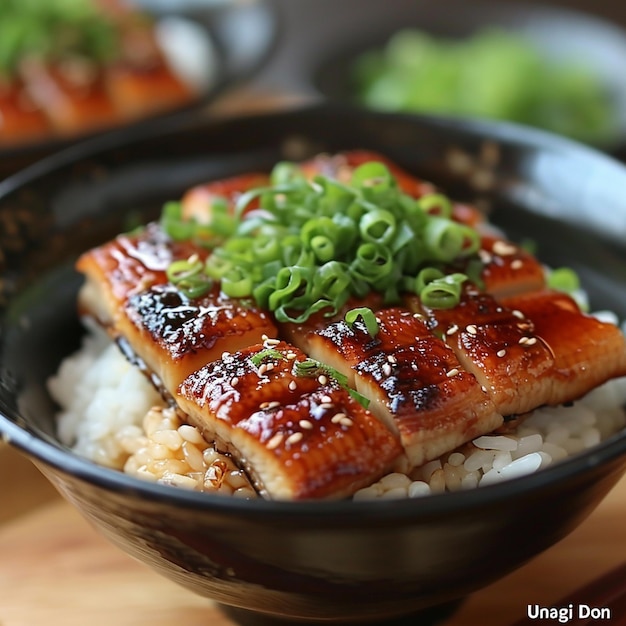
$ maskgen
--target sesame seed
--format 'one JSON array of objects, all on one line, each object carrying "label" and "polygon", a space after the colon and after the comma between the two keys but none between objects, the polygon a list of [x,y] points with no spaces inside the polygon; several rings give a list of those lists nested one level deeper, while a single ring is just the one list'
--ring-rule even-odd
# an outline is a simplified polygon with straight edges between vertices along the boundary
[{"label": "sesame seed", "polygon": [[391,365],[388,363],[384,363],[382,367],[383,372],[386,377],[387,375],[387,377],[391,375],[392,371]]},{"label": "sesame seed", "polygon": [[411,366],[411,368],[415,371],[419,370],[418,369],[418,367],[416,363],[412,363]]},{"label": "sesame seed", "polygon": [[297,388],[297,382],[296,384],[295,380],[291,380],[288,386],[291,391],[295,391]]},{"label": "sesame seed", "polygon": [[266,401],[259,404],[259,409],[263,410],[268,408],[269,404],[270,403]]},{"label": "sesame seed", "polygon": [[396,364],[397,362],[397,360],[395,356],[393,355],[388,355],[387,360],[388,362],[392,364]]},{"label": "sesame seed", "polygon": [[267,403],[267,407],[265,408],[271,409],[276,408],[280,406],[280,402],[278,401],[272,401]]},{"label": "sesame seed", "polygon": [[266,448],[270,450],[277,448],[281,443],[283,439],[283,434],[279,432],[273,436],[271,438],[266,444]]},{"label": "sesame seed", "polygon": [[339,420],[339,424],[343,426],[348,428],[352,426],[353,425],[353,421],[349,418],[346,416]]},{"label": "sesame seed", "polygon": [[261,338],[263,342],[266,342],[269,338],[267,334],[262,334]]},{"label": "sesame seed", "polygon": [[280,340],[279,339],[269,338],[266,336],[264,338],[264,343],[269,346],[274,346],[279,344],[280,342]]},{"label": "sesame seed", "polygon": [[231,386],[233,387],[237,386],[239,382],[239,378],[237,377],[233,377],[230,382]]},{"label": "sesame seed", "polygon": [[512,314],[519,319],[524,319],[525,317],[524,313],[519,310],[514,310],[513,309]]},{"label": "sesame seed", "polygon": [[295,353],[291,351],[287,352],[285,356],[288,360],[292,360],[296,358],[297,357],[296,353]]},{"label": "sesame seed", "polygon": [[454,368],[446,372],[446,376],[449,378],[451,378],[459,374],[459,372],[458,368]]},{"label": "sesame seed", "polygon": [[228,351],[224,351],[221,356],[222,359],[228,359],[226,358],[230,357],[230,353]]},{"label": "sesame seed", "polygon": [[525,336],[521,338],[520,337],[519,344],[529,346],[535,345],[537,342],[537,338],[535,337],[529,337]]},{"label": "sesame seed", "polygon": [[423,319],[423,315],[419,313],[414,313],[413,316],[414,318],[419,319]]},{"label": "sesame seed", "polygon": [[313,423],[308,420],[303,419],[299,421],[299,426],[303,429],[309,430],[313,429]]},{"label": "sesame seed", "polygon": [[331,422],[337,424],[347,417],[344,413],[337,413],[331,418]]},{"label": "sesame seed", "polygon": [[506,355],[506,351],[505,349],[501,349],[496,353],[498,357],[502,358],[503,357]]},{"label": "sesame seed", "polygon": [[478,254],[480,259],[483,263],[488,264],[492,262],[493,258],[493,256],[486,250],[482,249],[478,251]]},{"label": "sesame seed", "polygon": [[292,445],[297,443],[303,439],[303,434],[300,432],[296,432],[292,434],[287,438],[285,443],[289,445]]},{"label": "sesame seed", "polygon": [[320,408],[325,409],[325,410],[332,409],[334,405],[331,403],[321,403],[319,406]]},{"label": "sesame seed", "polygon": [[328,382],[328,378],[324,375],[320,375],[318,378],[318,382],[322,385],[326,385]]},{"label": "sesame seed", "polygon": [[511,264],[511,268],[515,270],[521,269],[523,266],[523,261],[520,259],[515,259]]},{"label": "sesame seed", "polygon": [[506,256],[515,254],[516,250],[515,246],[507,242],[503,241],[496,241],[492,248],[493,252],[501,256]]},{"label": "sesame seed", "polygon": [[477,333],[477,328],[475,325],[471,324],[469,325],[467,325],[465,330],[471,335],[476,335]]},{"label": "sesame seed", "polygon": [[446,332],[446,335],[450,335],[448,336],[455,334],[459,329],[459,327],[455,324],[454,324],[448,328]]},{"label": "sesame seed", "polygon": [[320,398],[320,399],[322,403],[331,403],[331,405],[333,401],[332,399],[329,395],[325,395]]}]

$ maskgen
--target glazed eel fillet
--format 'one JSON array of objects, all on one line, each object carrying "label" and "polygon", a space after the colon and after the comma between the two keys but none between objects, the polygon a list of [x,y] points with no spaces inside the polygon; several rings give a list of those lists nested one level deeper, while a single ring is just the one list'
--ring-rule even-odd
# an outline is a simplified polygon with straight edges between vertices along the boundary
[{"label": "glazed eel fillet", "polygon": [[[157,222],[134,234],[125,234],[82,255],[76,266],[87,277],[79,296],[80,313],[96,318],[131,357],[140,363],[187,419],[221,450],[230,452],[265,498],[280,499],[343,498],[394,470],[406,472],[541,406],[571,402],[610,378],[626,375],[626,340],[618,328],[582,313],[573,298],[547,288],[544,269],[532,255],[498,235],[472,207],[452,203],[452,219],[480,232],[479,276],[463,283],[457,304],[444,309],[426,305],[418,295],[406,294],[391,306],[377,292],[347,299],[333,315],[318,310],[304,320],[279,321],[275,314],[258,306],[252,298],[225,297],[218,284],[198,297],[186,295],[168,280],[167,270],[173,261],[189,259],[204,262],[210,249],[192,240],[173,240]],[[303,175],[311,180],[320,173],[341,183],[349,181],[357,166],[374,161],[386,164],[402,192],[416,199],[434,192],[433,187],[409,175],[376,153],[356,151],[334,156],[321,155],[299,166]],[[266,174],[251,174],[192,188],[181,201],[183,219],[208,222],[214,199],[226,199],[230,212],[244,192],[270,183]],[[347,322],[346,312],[364,306],[375,313],[377,329],[373,334],[363,317]],[[470,270],[466,259],[449,271]],[[253,201],[245,211],[257,209]]]}]

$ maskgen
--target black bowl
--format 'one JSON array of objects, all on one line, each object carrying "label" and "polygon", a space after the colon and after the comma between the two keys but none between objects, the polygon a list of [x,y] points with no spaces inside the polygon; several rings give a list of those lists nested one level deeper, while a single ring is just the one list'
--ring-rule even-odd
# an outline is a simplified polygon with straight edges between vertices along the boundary
[{"label": "black bowl", "polygon": [[[0,146],[0,177],[8,175],[42,158],[78,142],[106,133],[116,133],[124,135],[138,127],[161,124],[164,119],[186,116],[193,112],[198,112],[226,90],[251,78],[271,58],[279,38],[279,27],[276,12],[263,0],[242,3],[224,0],[130,0],[129,4],[153,17],[158,28],[168,44],[165,49],[166,55],[176,71],[184,77],[194,89],[195,95],[189,101],[168,109],[149,114],[133,121],[102,129],[95,129],[75,134]],[[188,49],[195,50],[191,58]]]},{"label": "black bowl", "polygon": [[405,28],[415,28],[443,38],[464,39],[489,27],[496,27],[522,35],[534,44],[548,59],[558,62],[581,62],[596,75],[612,99],[617,126],[615,137],[598,147],[608,151],[616,151],[626,146],[626,75],[620,70],[626,62],[626,31],[617,24],[580,11],[538,3],[491,0],[441,0],[437,2],[406,0],[300,0],[296,3],[286,0],[272,0],[284,26],[280,49],[261,73],[264,80],[306,97],[358,104],[353,73],[354,60],[364,52],[383,47],[393,34]]},{"label": "black bowl", "polygon": [[[75,300],[80,279],[71,266],[78,253],[128,227],[129,220],[154,218],[164,200],[177,198],[190,184],[268,166],[282,158],[302,158],[316,152],[358,148],[379,150],[408,169],[447,188],[453,196],[490,205],[493,221],[506,229],[513,239],[532,238],[548,264],[573,266],[587,283],[593,308],[610,308],[626,318],[626,168],[598,152],[539,131],[504,124],[470,123],[435,118],[380,114],[335,106],[320,106],[296,111],[189,126],[170,124],[157,133],[137,132],[127,142],[109,136],[55,155],[0,184],[0,257],[2,264],[0,340],[0,428],[3,438],[31,458],[61,493],[118,546],[178,583],[226,605],[290,619],[363,620],[390,618],[453,602],[507,574],[569,533],[593,510],[626,470],[626,432],[621,432],[594,449],[530,476],[497,485],[414,500],[367,502],[301,502],[243,501],[148,483],[83,460],[60,444],[55,434],[54,407],[44,385],[61,360],[78,346],[82,331],[76,315]],[[454,166],[461,154],[475,161],[483,175],[458,173]],[[490,156],[497,146],[500,159],[479,163],[487,145]]]}]

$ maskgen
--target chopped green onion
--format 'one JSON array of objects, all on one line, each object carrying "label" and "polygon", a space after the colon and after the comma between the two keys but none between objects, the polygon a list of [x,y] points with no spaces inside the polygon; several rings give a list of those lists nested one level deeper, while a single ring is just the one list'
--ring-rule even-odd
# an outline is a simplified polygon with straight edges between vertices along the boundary
[{"label": "chopped green onion", "polygon": [[257,353],[249,358],[255,367],[259,367],[263,361],[268,359],[277,360],[284,360],[285,356],[279,351],[275,349],[271,348],[266,348]]},{"label": "chopped green onion", "polygon": [[311,358],[308,358],[300,362],[296,362],[294,368],[296,376],[303,377],[308,377],[312,378],[324,374],[336,381],[341,387],[345,389],[352,398],[356,400],[365,408],[369,407],[370,400],[349,386],[347,377],[336,369]]},{"label": "chopped green onion", "polygon": [[211,278],[203,273],[204,264],[195,256],[185,260],[177,260],[170,263],[166,270],[166,275],[169,281],[188,297],[193,298],[199,297],[210,291],[213,285]]},{"label": "chopped green onion", "polygon": [[369,307],[359,307],[349,310],[345,315],[345,321],[351,328],[360,317],[362,319],[368,333],[371,337],[375,337],[379,331],[379,327],[378,322],[374,313]]},{"label": "chopped green onion", "polygon": [[452,214],[452,205],[449,199],[444,194],[432,193],[422,196],[417,202],[418,206],[426,213],[442,217],[449,218]]},{"label": "chopped green onion", "polygon": [[580,281],[576,272],[570,268],[563,267],[550,270],[547,277],[547,283],[549,287],[556,290],[565,292],[570,294],[580,290]]},{"label": "chopped green onion", "polygon": [[[244,192],[237,200],[233,217],[225,200],[218,198],[211,209],[212,223],[207,225],[184,219],[179,203],[166,204],[160,221],[172,238],[197,238],[204,244],[217,242],[201,273],[221,283],[223,292],[232,297],[253,297],[257,305],[272,312],[278,321],[301,323],[318,311],[330,316],[336,314],[351,297],[362,298],[372,291],[382,294],[385,304],[399,303],[403,291],[412,291],[420,295],[433,276],[419,279],[421,271],[436,272],[435,278],[442,278],[447,268],[472,267],[472,275],[478,275],[480,237],[473,229],[452,219],[452,203],[445,195],[433,193],[416,199],[402,192],[386,164],[371,161],[354,169],[350,185],[319,174],[310,181],[296,165],[286,162],[277,164],[271,175],[271,184]],[[449,306],[461,292],[454,280],[428,286],[426,294],[431,305]]]},{"label": "chopped green onion", "polygon": [[461,290],[462,283],[467,280],[467,275],[456,273],[433,279],[426,283],[419,293],[419,297],[424,305],[431,308],[447,309],[452,308],[458,304],[460,300]]}]

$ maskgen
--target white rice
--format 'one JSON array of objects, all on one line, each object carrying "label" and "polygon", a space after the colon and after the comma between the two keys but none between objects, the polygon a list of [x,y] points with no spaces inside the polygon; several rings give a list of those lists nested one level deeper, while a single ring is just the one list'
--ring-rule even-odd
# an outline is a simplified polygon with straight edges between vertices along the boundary
[{"label": "white rice", "polygon": [[[78,454],[95,462],[149,480],[192,489],[253,498],[255,494],[245,475],[236,468],[231,458],[216,451],[213,445],[206,442],[195,428],[182,423],[175,411],[165,408],[161,398],[144,375],[127,361],[117,347],[100,332],[87,334],[81,350],[64,360],[57,374],[49,382],[49,392],[62,409],[58,416],[58,433],[61,440]],[[510,434],[483,436],[415,470],[409,475],[393,473],[354,494],[354,499],[420,497],[431,494],[478,487],[532,473],[593,447],[626,427],[626,377],[609,381],[570,406],[548,407],[536,410]],[[614,315],[602,314],[603,320],[616,322]]]}]

